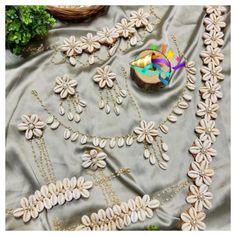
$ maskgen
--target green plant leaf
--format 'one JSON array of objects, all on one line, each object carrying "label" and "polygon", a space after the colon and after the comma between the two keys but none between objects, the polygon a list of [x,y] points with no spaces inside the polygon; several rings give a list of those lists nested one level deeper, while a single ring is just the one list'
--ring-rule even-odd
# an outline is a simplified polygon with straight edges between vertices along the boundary
[{"label": "green plant leaf", "polygon": [[35,5],[29,6],[22,5],[20,6],[6,6],[5,20],[6,28],[6,46],[15,54],[19,55],[22,51],[26,50],[30,43],[36,38],[41,38],[47,35],[50,28],[56,21],[46,10],[45,6],[39,6]]}]

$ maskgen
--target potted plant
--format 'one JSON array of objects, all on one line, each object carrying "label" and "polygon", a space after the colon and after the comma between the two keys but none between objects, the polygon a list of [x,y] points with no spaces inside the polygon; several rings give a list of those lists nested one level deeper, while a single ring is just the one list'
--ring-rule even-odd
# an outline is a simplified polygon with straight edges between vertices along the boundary
[{"label": "potted plant", "polygon": [[29,53],[29,46],[35,41],[42,40],[47,35],[50,28],[56,21],[46,10],[45,6],[37,6],[35,5],[31,6],[27,6],[21,5],[23,6],[6,6],[5,20],[6,24],[6,29],[5,33],[6,39],[6,47],[13,53],[17,55],[21,55]]}]

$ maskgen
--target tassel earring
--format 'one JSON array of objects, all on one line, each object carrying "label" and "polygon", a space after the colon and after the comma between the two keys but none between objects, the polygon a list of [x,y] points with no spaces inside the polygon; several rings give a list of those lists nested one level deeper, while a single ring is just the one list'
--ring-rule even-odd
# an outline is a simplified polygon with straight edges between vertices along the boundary
[{"label": "tassel earring", "polygon": [[43,135],[45,124],[43,121],[41,121],[37,114],[34,114],[30,115],[21,115],[23,116],[21,118],[22,122],[18,124],[18,130],[21,131],[25,132],[25,136],[26,140],[30,143],[31,149],[33,156],[33,160],[41,176],[46,184],[48,184],[56,181],[56,179],[51,160],[49,156],[46,144]]},{"label": "tassel earring", "polygon": [[[77,85],[77,81],[73,79],[72,79],[67,75],[65,75],[61,77],[57,76],[55,80],[54,92],[60,96],[60,105],[58,111],[61,116],[67,115],[68,120],[70,121],[74,120],[77,123],[79,123],[81,119],[80,115],[83,111],[83,108],[87,106],[85,102],[80,99],[79,93],[76,89]],[[65,107],[67,107],[67,113],[65,108]]]},{"label": "tassel earring", "polygon": [[127,96],[127,92],[126,90],[121,88],[116,79],[116,74],[111,71],[111,67],[107,64],[104,68],[100,67],[97,68],[97,72],[93,79],[98,85],[100,90],[100,98],[98,104],[100,109],[105,109],[106,114],[109,114],[111,110],[111,104],[113,104],[113,108],[114,112],[117,116],[120,114],[120,110],[119,105],[121,105],[123,101],[123,99]]}]

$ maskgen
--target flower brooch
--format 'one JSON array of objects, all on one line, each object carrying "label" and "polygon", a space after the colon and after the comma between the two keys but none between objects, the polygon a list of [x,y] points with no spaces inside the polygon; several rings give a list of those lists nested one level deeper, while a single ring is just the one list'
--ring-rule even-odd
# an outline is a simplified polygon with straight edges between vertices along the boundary
[{"label": "flower brooch", "polygon": [[30,140],[35,137],[38,138],[42,137],[43,133],[43,129],[45,126],[44,122],[42,122],[39,118],[37,114],[33,114],[31,115],[24,115],[21,117],[22,123],[19,123],[18,125],[18,129],[25,132],[25,138],[28,140]]},{"label": "flower brooch", "polygon": [[100,150],[97,150],[93,149],[89,151],[86,151],[82,156],[82,167],[85,168],[89,168],[93,170],[97,170],[99,168],[105,168],[106,166],[106,162],[105,160],[107,157],[106,153],[105,153]]}]

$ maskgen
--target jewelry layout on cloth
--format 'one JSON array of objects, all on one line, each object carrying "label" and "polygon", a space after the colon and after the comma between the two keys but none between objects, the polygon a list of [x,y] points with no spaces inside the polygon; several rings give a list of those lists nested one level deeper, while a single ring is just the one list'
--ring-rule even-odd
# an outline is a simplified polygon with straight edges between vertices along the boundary
[{"label": "jewelry layout on cloth", "polygon": [[120,204],[121,201],[120,200],[118,196],[112,186],[112,180],[117,177],[119,177],[122,175],[126,175],[130,174],[131,170],[128,168],[122,168],[107,176],[102,169],[95,171],[97,172],[87,171],[87,174],[91,176],[93,180],[94,186],[96,186],[100,188],[105,198],[106,204],[109,206],[116,204]]},{"label": "jewelry layout on cloth", "polygon": [[[162,133],[166,134],[169,130],[167,122],[174,123],[178,120],[177,116],[183,115],[185,109],[187,109],[189,105],[188,104],[192,99],[191,95],[186,90],[193,91],[195,88],[195,79],[196,69],[194,68],[195,64],[194,62],[188,62],[178,47],[175,36],[172,35],[173,42],[176,44],[176,47],[180,56],[185,59],[185,69],[186,73],[185,80],[185,84],[176,102],[169,113],[168,113],[166,118],[157,125],[156,125],[154,121],[146,121],[141,118],[140,110],[138,106],[130,92],[127,87],[128,94],[133,104],[136,109],[140,119],[139,127],[134,128],[129,134],[111,137],[105,136],[98,136],[90,135],[74,129],[61,122],[57,117],[50,112],[44,104],[37,91],[33,89],[32,93],[37,99],[41,106],[49,115],[47,122],[50,125],[51,129],[57,129],[60,125],[65,129],[64,134],[64,139],[74,142],[80,138],[80,143],[83,144],[90,142],[96,147],[104,148],[107,144],[111,148],[117,146],[120,148],[133,145],[133,144],[136,139],[138,143],[144,143],[144,153],[143,151],[144,158],[148,159],[151,165],[155,165],[159,167],[164,170],[166,170],[168,166],[169,156],[164,152],[168,152],[168,146],[163,140],[160,134]],[[126,83],[129,77],[125,69],[121,67],[122,72],[124,75]]]},{"label": "jewelry layout on cloth", "polygon": [[150,195],[144,195],[143,197],[137,196],[134,198],[120,204],[114,205],[105,209],[99,209],[98,211],[91,214],[90,217],[86,215],[82,216],[81,220],[81,224],[75,230],[105,230],[103,231],[112,230],[120,230],[126,227],[139,221],[143,222],[148,218],[153,218],[155,209],[160,206],[160,202],[156,199],[150,199]]},{"label": "jewelry layout on cloth", "polygon": [[73,199],[77,200],[81,198],[89,198],[90,194],[89,191],[93,185],[92,181],[85,181],[84,177],[82,176],[78,178],[74,177],[70,179],[66,178],[61,181],[56,181],[55,183],[51,183],[47,186],[43,185],[40,190],[36,190],[34,194],[29,196],[28,198],[23,197],[20,201],[21,207],[13,211],[13,216],[17,218],[22,218],[25,223],[29,222],[31,219],[35,219],[44,209],[49,210],[57,205],[62,205],[66,202],[72,201]]},{"label": "jewelry layout on cloth", "polygon": [[[65,74],[64,76],[57,76],[55,80],[54,92],[59,95],[60,99],[60,103],[59,108],[58,110],[60,115],[62,116],[66,115],[69,121],[73,120],[77,123],[79,123],[81,119],[80,115],[83,111],[83,108],[87,106],[86,105],[85,101],[81,100],[79,94],[78,90],[76,90],[77,85],[77,81],[73,79],[70,78],[70,76]],[[66,112],[65,105],[66,103],[67,105],[67,110]]]},{"label": "jewelry layout on cloth", "polygon": [[21,117],[22,121],[22,123],[18,124],[18,129],[25,132],[25,138],[30,142],[31,150],[33,155],[34,161],[45,183],[48,184],[55,181],[55,176],[53,168],[47,149],[45,141],[43,135],[43,130],[45,126],[45,123],[41,121],[37,114],[34,114],[30,115],[24,115]]},{"label": "jewelry layout on cloth", "polygon": [[201,117],[199,124],[195,129],[197,137],[189,150],[194,160],[190,165],[190,170],[187,172],[192,181],[186,199],[187,203],[191,204],[191,207],[189,207],[183,211],[180,217],[180,221],[181,229],[186,231],[199,230],[205,230],[206,226],[204,222],[203,222],[206,217],[206,213],[202,211],[205,209],[210,209],[212,205],[213,194],[209,190],[209,188],[212,183],[212,178],[214,175],[214,171],[210,166],[213,159],[217,154],[217,152],[212,146],[220,132],[215,126],[215,122],[219,108],[218,101],[223,96],[219,82],[220,81],[224,80],[224,75],[221,73],[222,69],[219,65],[224,58],[223,54],[220,47],[224,44],[222,28],[226,27],[225,18],[226,7],[221,6],[207,6],[204,21],[205,32],[203,35],[203,42],[206,47],[206,50],[202,51],[200,55],[202,58],[203,64],[207,64],[201,69],[202,75],[202,80],[204,84],[200,89],[201,100],[197,106],[196,116]]},{"label": "jewelry layout on cloth", "polygon": [[[68,60],[68,62],[73,66],[77,65],[78,60],[84,67],[85,63],[81,61],[77,58],[85,53],[88,54],[88,65],[94,64],[97,58],[97,62],[105,61],[114,55],[122,41],[123,38],[128,45],[125,50],[129,49],[129,46],[133,47],[138,44],[142,44],[143,40],[141,36],[140,28],[144,29],[143,34],[145,35],[146,32],[151,33],[156,25],[160,22],[160,17],[156,13],[152,6],[149,11],[150,12],[146,12],[141,8],[136,11],[131,11],[129,19],[124,18],[112,28],[105,27],[94,35],[91,33],[87,33],[87,35],[82,36],[78,39],[73,35],[65,39],[62,45],[55,49],[55,51],[60,51],[63,55],[63,60],[55,61],[55,55],[53,58],[52,63],[57,64],[62,63]],[[103,47],[101,46],[108,47],[107,58],[103,59],[99,57],[96,52],[100,50]],[[155,18],[154,20],[150,20],[151,16]],[[137,30],[140,30],[138,35]]]},{"label": "jewelry layout on cloth", "polygon": [[100,109],[105,109],[106,114],[109,114],[111,110],[111,102],[112,104],[114,113],[118,116],[120,114],[120,110],[118,106],[122,104],[123,100],[127,95],[127,91],[125,89],[121,89],[116,79],[116,74],[111,71],[111,66],[107,64],[104,68],[100,67],[97,68],[97,70],[96,74],[93,78],[94,81],[98,84],[100,91],[100,98],[98,104]]}]

